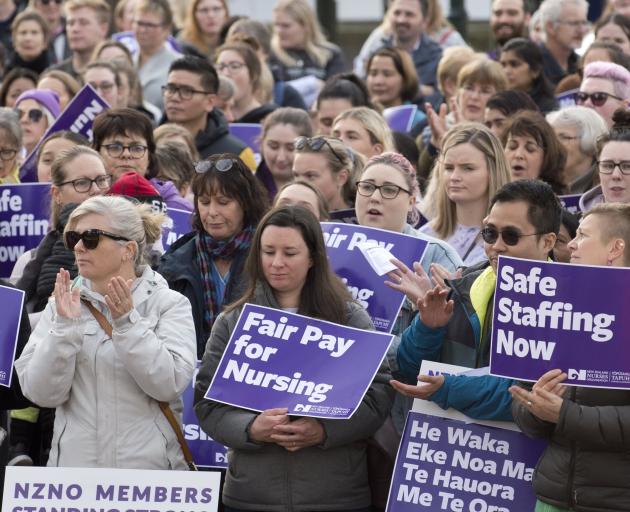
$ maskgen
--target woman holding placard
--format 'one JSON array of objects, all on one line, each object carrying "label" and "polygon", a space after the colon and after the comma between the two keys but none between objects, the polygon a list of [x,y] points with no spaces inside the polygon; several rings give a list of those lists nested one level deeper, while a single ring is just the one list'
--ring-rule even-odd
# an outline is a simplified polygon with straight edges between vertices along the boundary
[{"label": "woman holding placard", "polygon": [[246,268],[253,281],[244,296],[218,317],[210,336],[198,376],[195,391],[195,409],[203,429],[215,439],[230,448],[223,500],[227,510],[346,510],[369,511],[371,501],[367,475],[366,440],[384,421],[391,406],[392,394],[386,389],[389,371],[382,365],[357,410],[348,420],[322,420],[309,417],[288,417],[286,408],[269,409],[259,413],[204,399],[244,304],[250,303],[284,310],[361,329],[372,329],[372,323],[366,311],[353,301],[343,284],[334,275],[329,265],[320,225],[311,212],[299,205],[272,210],[261,221],[254,237]]},{"label": "woman holding placard", "polygon": [[48,303],[22,354],[15,365],[24,394],[38,406],[56,408],[54,432],[48,466],[160,469],[185,469],[186,465],[181,447],[167,417],[172,410],[181,411],[181,395],[192,378],[195,367],[194,327],[189,301],[180,294],[170,290],[165,280],[148,266],[144,259],[145,247],[154,243],[160,236],[164,215],[154,213],[149,205],[137,205],[122,197],[101,196],[88,199],[76,208],[69,218],[64,231],[64,243],[75,254],[79,277],[72,282],[68,272],[62,268],[57,275],[52,299]]},{"label": "woman holding placard", "polygon": [[466,266],[471,266],[487,259],[481,234],[482,221],[487,214],[491,199],[500,188],[511,180],[509,167],[499,140],[488,128],[476,123],[462,123],[454,127],[444,136],[441,156],[434,169],[426,195],[432,203],[425,205],[425,214],[433,219],[419,230],[423,233],[446,241],[456,250]]},{"label": "woman holding placard", "polygon": [[[510,388],[513,397],[512,410],[516,422],[528,436],[548,439],[549,443],[537,465],[533,480],[534,490],[539,500],[536,507],[536,512],[552,512],[598,510],[628,510],[630,502],[630,484],[627,477],[630,472],[630,390],[621,390],[572,386],[568,388],[562,384],[568,375],[556,368],[544,374],[529,390],[516,386]],[[571,263],[598,266],[630,267],[630,204],[599,204],[584,215],[576,236],[568,245],[571,252]]]}]

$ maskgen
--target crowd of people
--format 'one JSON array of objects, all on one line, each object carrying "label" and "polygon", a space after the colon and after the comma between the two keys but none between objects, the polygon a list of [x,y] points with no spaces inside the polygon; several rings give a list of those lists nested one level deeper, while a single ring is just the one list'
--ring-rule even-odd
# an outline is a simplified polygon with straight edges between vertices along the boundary
[{"label": "crowd of people", "polygon": [[[515,421],[527,435],[549,441],[533,479],[537,512],[630,511],[630,392],[565,386],[566,373],[552,369],[532,385],[492,376],[419,376],[423,359],[481,369],[489,364],[494,293],[499,256],[578,264],[629,267],[630,263],[630,2],[611,0],[591,27],[586,0],[544,0],[534,9],[527,0],[493,0],[488,20],[495,47],[475,50],[445,18],[438,0],[389,0],[386,14],[353,57],[327,39],[308,0],[277,0],[270,25],[231,13],[228,0],[0,0],[0,186],[26,181],[21,165],[34,156],[37,181],[50,184],[50,230],[36,247],[19,256],[8,283],[26,292],[12,386],[0,389],[1,409],[9,414],[6,464],[186,470],[185,455],[167,416],[172,413],[181,423],[182,393],[195,377],[195,412],[204,431],[230,450],[221,498],[224,510],[370,511],[385,506],[368,470],[368,447],[387,424],[389,440],[397,445],[413,399],[427,400],[477,419]],[[290,415],[284,407],[255,412],[204,398],[246,302],[370,331],[373,321],[330,267],[320,221],[352,217],[357,224],[424,240],[428,249],[410,268],[398,259],[384,280],[405,299],[392,333],[395,337],[353,417],[344,421]],[[109,105],[93,120],[91,141],[71,131],[50,130],[86,83]],[[160,235],[171,208],[191,213],[189,231],[165,249]],[[404,106],[414,107],[405,131],[390,129],[387,113]],[[238,138],[231,130],[238,123],[260,124],[260,138],[253,143]],[[571,199],[578,207],[571,213],[561,205]],[[392,470],[385,463],[383,485],[387,486]]]}]

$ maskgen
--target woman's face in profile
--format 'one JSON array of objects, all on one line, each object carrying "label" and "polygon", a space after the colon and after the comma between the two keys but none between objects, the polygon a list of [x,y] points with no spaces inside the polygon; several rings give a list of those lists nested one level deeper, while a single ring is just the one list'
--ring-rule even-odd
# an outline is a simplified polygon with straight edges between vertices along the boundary
[{"label": "woman's face in profile", "polygon": [[292,227],[282,227],[270,225],[264,228],[261,238],[261,264],[264,277],[273,290],[284,295],[299,296],[305,283],[308,272],[313,263],[307,246],[299,230]]},{"label": "woman's face in profile", "polygon": [[319,209],[319,202],[316,193],[306,186],[299,184],[292,184],[283,189],[276,198],[275,206],[284,206],[297,205],[305,207],[313,213],[317,219],[321,221]]}]

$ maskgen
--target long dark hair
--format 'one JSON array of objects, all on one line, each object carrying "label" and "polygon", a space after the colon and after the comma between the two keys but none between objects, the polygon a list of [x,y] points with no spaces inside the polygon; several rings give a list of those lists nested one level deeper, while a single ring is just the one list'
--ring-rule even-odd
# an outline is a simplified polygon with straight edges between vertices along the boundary
[{"label": "long dark hair", "polygon": [[322,232],[319,222],[310,210],[298,205],[292,205],[276,208],[267,213],[260,222],[254,236],[249,254],[245,266],[246,273],[252,278],[249,287],[242,298],[227,307],[226,311],[237,308],[254,299],[257,282],[266,282],[262,266],[261,255],[261,240],[264,230],[269,226],[293,228],[299,231],[308,249],[312,264],[308,271],[304,285],[301,291],[298,313],[307,316],[337,323],[346,323],[346,303],[352,300],[351,295],[341,281],[333,272],[329,264]]},{"label": "long dark hair", "polygon": [[539,46],[531,40],[524,38],[515,38],[508,41],[501,49],[502,52],[511,51],[515,53],[518,58],[527,63],[530,69],[537,74],[532,83],[532,87],[528,92],[531,96],[536,97],[542,96],[554,98],[554,87],[544,73],[543,56],[542,52]]}]

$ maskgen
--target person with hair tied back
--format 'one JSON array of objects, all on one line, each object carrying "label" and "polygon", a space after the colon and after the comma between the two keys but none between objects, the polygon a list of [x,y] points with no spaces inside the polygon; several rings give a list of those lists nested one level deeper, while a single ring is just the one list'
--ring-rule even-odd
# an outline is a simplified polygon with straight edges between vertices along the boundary
[{"label": "person with hair tied back", "polygon": [[320,224],[310,211],[300,205],[273,209],[262,219],[254,236],[246,267],[251,283],[243,296],[218,317],[207,344],[195,387],[195,410],[201,426],[211,437],[229,448],[229,463],[222,497],[226,512],[236,512],[244,510],[317,510],[369,512],[371,503],[370,488],[368,484],[367,439],[383,424],[391,407],[393,395],[386,384],[390,376],[386,361],[382,363],[356,411],[350,419],[336,420],[289,416],[287,408],[271,408],[258,413],[204,398],[244,305],[249,303],[297,313],[305,316],[365,330],[374,329],[366,311],[352,299],[347,289],[330,268]]},{"label": "person with hair tied back", "polygon": [[368,159],[384,152],[392,152],[395,148],[392,132],[384,118],[377,112],[366,107],[357,107],[344,111],[335,118],[332,135],[340,139],[348,146],[360,153]]},{"label": "person with hair tied back", "polygon": [[143,262],[144,246],[153,244],[161,235],[163,215],[153,213],[149,205],[137,205],[122,197],[103,196],[86,199],[69,217],[64,233],[65,246],[75,253],[79,277],[72,282],[68,271],[62,268],[57,275],[53,294],[15,367],[25,396],[39,406],[56,408],[55,426],[48,465],[62,467],[98,467],[156,469],[183,469],[187,467],[177,438],[158,402],[168,402],[178,415],[182,410],[181,395],[190,382],[195,368],[194,328],[189,300],[170,289],[165,280]]},{"label": "person with hair tied back", "polygon": [[587,191],[581,196],[579,204],[581,211],[588,211],[594,206],[602,202],[611,203],[630,203],[630,114],[627,110],[619,109],[613,115],[613,128],[597,140],[597,156],[596,161],[600,184]]},{"label": "person with hair tied back", "polygon": [[[513,395],[512,408],[514,419],[523,432],[531,437],[545,439],[548,443],[536,466],[532,482],[537,499],[535,512],[600,511],[628,511],[630,496],[630,485],[627,476],[630,472],[630,460],[628,456],[630,433],[630,390],[565,386],[566,373],[559,369],[552,369],[541,376],[534,385],[512,386],[509,390]],[[630,267],[630,204],[599,204],[584,214],[575,238],[567,245],[571,255],[570,263],[593,266]]]}]

